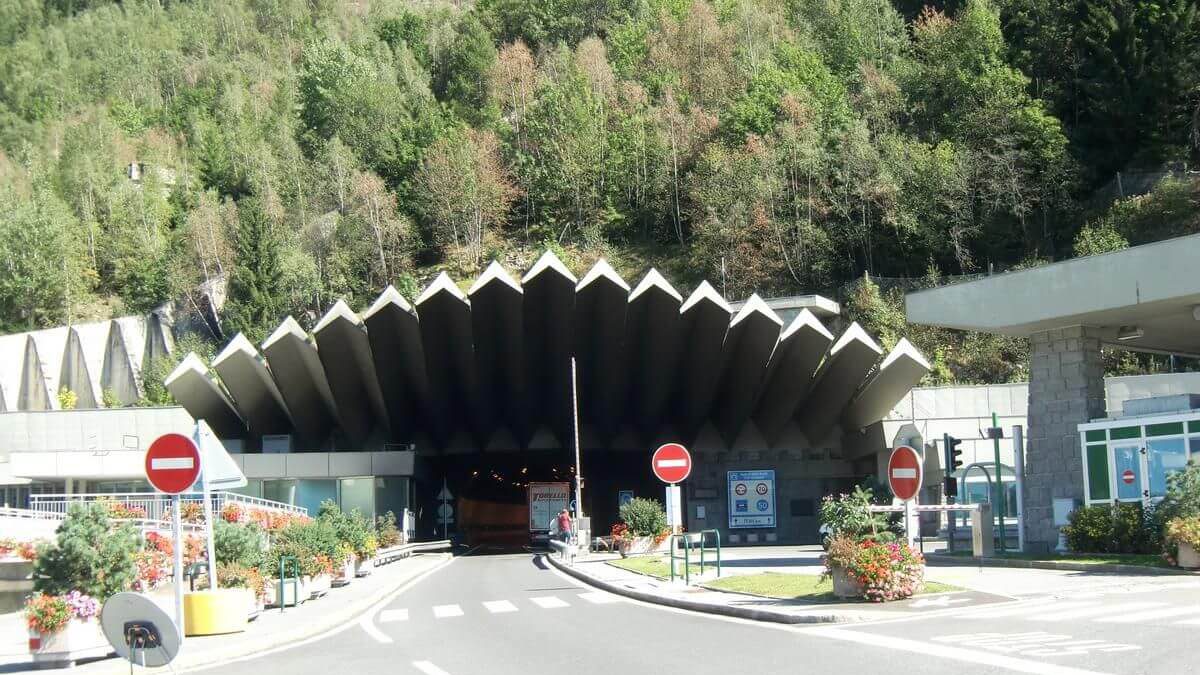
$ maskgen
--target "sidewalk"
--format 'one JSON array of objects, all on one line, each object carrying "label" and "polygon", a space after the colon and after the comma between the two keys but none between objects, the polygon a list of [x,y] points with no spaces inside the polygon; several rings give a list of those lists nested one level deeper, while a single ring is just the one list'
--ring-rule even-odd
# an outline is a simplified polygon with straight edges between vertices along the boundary
[{"label": "sidewalk", "polygon": [[[1165,586],[1185,581],[1174,575],[1155,577],[1140,573],[1124,574],[1098,570],[1057,570],[980,566],[974,559],[942,560],[926,568],[926,579],[965,589],[961,591],[920,596],[911,599],[881,604],[865,603],[821,603],[774,599],[706,589],[698,585],[714,578],[711,573],[691,586],[648,576],[606,564],[618,555],[592,555],[569,566],[552,555],[545,556],[552,566],[590,585],[634,599],[683,609],[776,623],[845,623],[918,616],[937,609],[961,609],[1039,596],[1081,596],[1102,589]],[[722,578],[767,572],[818,576],[823,570],[820,547],[777,546],[773,547],[737,547],[722,549]]]},{"label": "sidewalk", "polygon": [[[281,612],[278,608],[266,610],[241,633],[187,638],[181,652],[172,664],[174,671],[192,670],[296,642],[337,629],[353,621],[364,611],[400,588],[409,581],[447,562],[452,556],[448,553],[418,554],[377,568],[367,577],[356,579],[347,586],[330,590],[324,597]],[[27,648],[27,634],[22,613],[0,614],[0,673],[19,672],[32,669]],[[73,669],[59,671],[85,675],[123,675],[129,673],[129,663],[113,657],[80,665]],[[168,604],[174,601],[170,598],[164,598]]]}]

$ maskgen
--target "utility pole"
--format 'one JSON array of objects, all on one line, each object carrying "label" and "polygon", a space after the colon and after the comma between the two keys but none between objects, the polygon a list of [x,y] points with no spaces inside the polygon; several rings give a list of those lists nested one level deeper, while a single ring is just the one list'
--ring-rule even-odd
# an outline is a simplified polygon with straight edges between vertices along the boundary
[{"label": "utility pole", "polygon": [[1000,430],[997,413],[992,412],[992,438],[994,446],[994,459],[996,478],[993,486],[995,496],[994,501],[998,518],[999,534],[999,552],[1004,553],[1006,534],[1004,520],[1005,507],[1004,500],[1004,492],[1001,469],[1000,452]]},{"label": "utility pole", "polygon": [[578,405],[576,359],[572,356],[571,362],[572,397],[574,441],[575,469],[575,503],[574,516],[577,529],[582,515],[582,478],[580,444],[580,435]]}]

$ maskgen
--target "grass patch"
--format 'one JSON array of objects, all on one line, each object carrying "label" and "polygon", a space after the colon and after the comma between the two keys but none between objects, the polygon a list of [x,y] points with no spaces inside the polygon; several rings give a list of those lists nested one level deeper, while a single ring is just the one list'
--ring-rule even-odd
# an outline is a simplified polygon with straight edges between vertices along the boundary
[{"label": "grass patch", "polygon": [[[833,594],[832,581],[828,579],[823,579],[818,575],[766,572],[757,574],[726,577],[709,582],[703,585],[713,590],[739,592],[777,599],[798,600],[817,603],[853,602],[857,600],[843,600]],[[962,590],[957,587],[936,582],[926,582],[920,595]]]},{"label": "grass patch", "polygon": [[[1089,565],[1112,564],[1130,565],[1161,568],[1167,568],[1171,567],[1161,555],[1151,554],[1103,554],[1043,553],[1039,554],[1012,552],[996,553],[995,558],[1044,562],[1068,562]],[[971,557],[971,551],[957,551],[944,554],[958,557]]]},{"label": "grass patch", "polygon": [[[669,558],[656,556],[636,556],[610,561],[607,564],[638,573],[666,580],[670,575]],[[691,575],[700,575],[702,568],[698,562],[694,561],[689,567]],[[715,570],[716,563],[705,563],[704,568],[710,570]],[[682,575],[683,563],[677,560],[677,573]]]}]

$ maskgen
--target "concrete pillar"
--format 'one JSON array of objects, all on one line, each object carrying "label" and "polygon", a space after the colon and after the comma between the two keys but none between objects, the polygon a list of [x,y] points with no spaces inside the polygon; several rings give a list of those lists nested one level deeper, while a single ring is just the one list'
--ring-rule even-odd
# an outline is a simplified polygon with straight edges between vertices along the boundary
[{"label": "concrete pillar", "polygon": [[1031,339],[1027,453],[1025,467],[1026,478],[1024,496],[1026,540],[1029,550],[1037,552],[1051,550],[1057,542],[1058,534],[1053,524],[1052,500],[1056,498],[1071,498],[1082,500],[1084,493],[1082,466],[1077,425],[1104,416],[1106,412],[1099,332],[1091,327],[1076,326],[1032,334]]}]

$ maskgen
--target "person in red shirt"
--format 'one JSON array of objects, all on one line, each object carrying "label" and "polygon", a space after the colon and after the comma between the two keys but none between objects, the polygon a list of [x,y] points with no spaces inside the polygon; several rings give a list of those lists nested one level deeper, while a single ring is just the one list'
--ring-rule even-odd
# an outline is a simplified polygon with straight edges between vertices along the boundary
[{"label": "person in red shirt", "polygon": [[560,535],[564,541],[569,541],[572,531],[572,524],[570,515],[568,510],[565,508],[560,511],[558,518],[558,527]]}]

